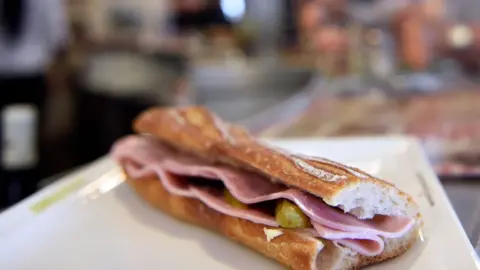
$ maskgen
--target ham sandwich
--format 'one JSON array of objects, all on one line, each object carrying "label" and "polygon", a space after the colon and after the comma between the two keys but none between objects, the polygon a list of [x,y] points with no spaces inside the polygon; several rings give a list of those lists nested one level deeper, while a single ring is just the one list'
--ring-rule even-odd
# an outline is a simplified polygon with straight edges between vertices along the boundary
[{"label": "ham sandwich", "polygon": [[[228,124],[203,107],[187,107],[183,108],[153,108],[141,114],[134,123],[134,129],[140,135],[132,135],[121,139],[112,146],[111,155],[122,167],[127,177],[127,181],[141,197],[154,206],[180,219],[214,230],[294,269],[353,269],[379,262],[401,255],[414,243],[421,222],[417,206],[409,196],[389,183],[378,179],[361,171],[324,158],[306,156],[270,146],[256,139],[240,127]],[[284,200],[294,204],[308,221],[306,226],[293,228],[280,223],[274,206]],[[225,194],[229,194],[241,207],[232,203]]]}]

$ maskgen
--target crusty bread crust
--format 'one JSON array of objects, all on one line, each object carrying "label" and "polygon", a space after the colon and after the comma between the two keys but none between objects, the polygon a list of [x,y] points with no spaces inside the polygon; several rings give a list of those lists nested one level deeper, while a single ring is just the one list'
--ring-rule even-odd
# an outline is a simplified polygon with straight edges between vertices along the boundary
[{"label": "crusty bread crust", "polygon": [[385,251],[380,255],[373,257],[360,256],[347,248],[341,247],[329,240],[313,238],[307,235],[298,233],[289,229],[282,229],[283,233],[268,242],[264,230],[266,226],[241,219],[222,214],[210,208],[199,200],[173,195],[166,191],[157,177],[153,176],[135,180],[126,175],[126,181],[140,197],[154,207],[176,218],[220,233],[227,237],[244,245],[295,270],[340,270],[355,269],[383,261],[401,255],[415,242],[417,229],[414,229],[404,237],[397,239],[387,239],[385,243]]},{"label": "crusty bread crust", "polygon": [[[275,151],[257,140],[242,128],[223,122],[219,118],[203,107],[187,107],[185,108],[153,108],[142,113],[134,123],[134,129],[139,133],[146,133],[152,135],[168,144],[197,156],[262,174],[269,178],[311,193],[318,196],[331,206],[339,207],[360,218],[370,218],[377,214],[416,217],[418,213],[418,208],[410,196],[396,188],[393,184],[380,180],[359,170],[341,165],[297,156],[293,157],[281,151]],[[335,181],[326,178],[325,174],[336,177]]]}]

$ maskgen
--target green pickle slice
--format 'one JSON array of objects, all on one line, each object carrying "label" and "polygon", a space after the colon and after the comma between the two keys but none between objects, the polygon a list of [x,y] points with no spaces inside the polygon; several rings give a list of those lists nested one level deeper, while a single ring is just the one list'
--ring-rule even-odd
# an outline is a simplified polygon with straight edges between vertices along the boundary
[{"label": "green pickle slice", "polygon": [[248,205],[241,202],[237,199],[226,189],[224,191],[224,196],[227,203],[235,208],[243,209],[247,209],[248,207]]},{"label": "green pickle slice", "polygon": [[280,200],[277,204],[275,211],[276,221],[281,227],[286,228],[306,228],[310,227],[310,223],[309,219],[302,211],[298,206],[291,202],[287,200]]}]

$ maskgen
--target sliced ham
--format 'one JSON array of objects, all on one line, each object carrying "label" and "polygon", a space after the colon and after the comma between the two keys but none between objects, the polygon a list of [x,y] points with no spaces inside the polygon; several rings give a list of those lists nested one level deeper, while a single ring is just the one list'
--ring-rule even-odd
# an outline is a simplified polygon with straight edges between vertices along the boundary
[{"label": "sliced ham", "polygon": [[367,233],[349,232],[341,231],[330,228],[314,222],[313,225],[317,234],[321,237],[327,239],[335,241],[356,251],[363,255],[370,256],[374,256],[380,254],[384,249],[384,242],[379,236],[372,234]]},{"label": "sliced ham", "polygon": [[155,166],[155,168],[146,166],[140,169],[135,166],[127,165],[126,170],[129,175],[134,178],[141,178],[153,174],[157,174],[163,185],[167,191],[175,195],[198,199],[214,210],[224,214],[252,221],[252,222],[264,224],[270,226],[278,226],[273,216],[254,209],[244,209],[234,208],[223,199],[224,197],[223,192],[218,192],[218,190],[206,187],[197,187],[194,185],[184,182],[176,175],[170,173]]},{"label": "sliced ham", "polygon": [[223,193],[218,193],[218,190],[195,185],[193,181],[185,180],[189,177],[200,177],[214,181],[222,181],[234,197],[246,204],[252,204],[279,199],[287,199],[295,203],[311,220],[317,236],[337,242],[365,255],[370,256],[378,255],[383,251],[384,243],[380,237],[393,238],[400,237],[411,229],[415,222],[412,218],[400,217],[378,217],[368,220],[361,220],[326,204],[321,199],[307,193],[272,182],[257,174],[224,166],[214,165],[174,151],[151,138],[142,136],[130,136],[118,142],[112,149],[112,157],[120,162],[126,162],[127,173],[134,178],[141,178],[148,175],[154,174],[158,175],[164,186],[169,192],[176,195],[199,199],[211,208],[224,214],[248,220],[257,223],[278,227],[274,217],[265,213],[252,208],[246,209],[234,208],[223,200]]}]

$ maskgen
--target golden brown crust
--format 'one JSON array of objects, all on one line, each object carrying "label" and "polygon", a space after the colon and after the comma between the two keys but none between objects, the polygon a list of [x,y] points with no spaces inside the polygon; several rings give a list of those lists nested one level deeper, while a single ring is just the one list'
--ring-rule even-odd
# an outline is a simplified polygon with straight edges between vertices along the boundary
[{"label": "golden brown crust", "polygon": [[378,256],[372,257],[361,256],[328,240],[321,240],[294,232],[293,230],[283,229],[284,233],[268,242],[263,230],[266,226],[222,214],[208,207],[199,200],[172,195],[165,190],[159,179],[153,176],[140,179],[132,179],[127,176],[126,181],[140,197],[156,208],[179,219],[220,233],[229,238],[249,247],[278,262],[295,270],[314,269],[333,269],[337,270],[344,269],[355,269],[383,261],[401,255],[416,241],[416,230],[412,230],[407,236],[399,239],[390,239],[385,241],[385,251]]},{"label": "golden brown crust", "polygon": [[199,200],[172,195],[165,190],[159,180],[154,177],[133,180],[127,177],[127,183],[135,190],[138,195],[154,207],[163,211],[181,220],[201,226],[220,233],[231,239],[241,243],[283,264],[299,270],[307,269],[311,269],[311,263],[323,246],[322,241],[309,237],[305,237],[296,233],[286,231],[281,235],[268,242],[263,230],[266,226],[222,214],[208,207]]},{"label": "golden brown crust", "polygon": [[[256,172],[265,175],[269,178],[277,180],[289,186],[293,186],[321,197],[328,203],[332,198],[346,188],[358,185],[363,182],[372,183],[385,190],[386,194],[397,196],[409,204],[413,203],[412,198],[407,194],[399,190],[389,183],[385,182],[358,170],[352,169],[356,172],[360,172],[367,177],[361,178],[351,172],[352,168],[347,168],[342,165],[334,165],[319,161],[301,158],[296,156],[295,160],[287,154],[272,150],[251,136],[242,128],[224,123],[213,114],[203,107],[186,107],[184,108],[152,108],[142,113],[134,123],[134,129],[140,133],[148,133],[169,144],[198,156]],[[315,176],[298,166],[294,160],[302,162],[326,172],[341,178],[336,181],[330,181],[321,176]]]}]

